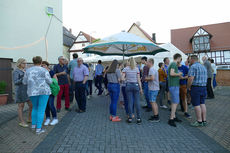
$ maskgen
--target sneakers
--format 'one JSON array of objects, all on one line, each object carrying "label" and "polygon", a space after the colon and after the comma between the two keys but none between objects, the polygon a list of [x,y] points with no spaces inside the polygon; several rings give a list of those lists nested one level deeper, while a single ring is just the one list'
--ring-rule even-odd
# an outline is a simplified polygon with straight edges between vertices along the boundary
[{"label": "sneakers", "polygon": [[51,120],[48,118],[47,118],[44,124],[46,126],[48,126],[49,125]]},{"label": "sneakers", "polygon": [[163,105],[161,106],[159,107],[165,109],[169,108],[165,105]]},{"label": "sneakers", "polygon": [[142,120],[141,119],[137,119],[137,122],[136,122],[139,126],[141,124]]},{"label": "sneakers", "polygon": [[40,135],[40,134],[45,132],[45,130],[41,128],[42,129],[36,129],[36,134],[39,135]]},{"label": "sneakers", "polygon": [[118,122],[122,120],[117,116],[116,117],[112,117],[111,121],[114,122]]},{"label": "sneakers", "polygon": [[57,124],[58,123],[58,119],[53,119],[51,123],[50,122],[50,126],[51,124],[52,126]]},{"label": "sneakers", "polygon": [[169,125],[175,127],[177,127],[175,123],[174,119],[170,119],[168,122]]},{"label": "sneakers", "polygon": [[186,112],[184,114],[185,117],[190,119],[191,117],[192,119],[191,115]]},{"label": "sneakers", "polygon": [[191,126],[196,127],[202,127],[203,126],[203,122],[194,121],[196,122],[192,123],[191,122]]},{"label": "sneakers", "polygon": [[132,118],[128,118],[127,121],[127,123],[132,123]]},{"label": "sneakers", "polygon": [[34,131],[36,130],[36,125],[31,125],[31,130]]},{"label": "sneakers", "polygon": [[177,122],[181,123],[183,121],[181,120],[176,117],[175,116],[174,121]]},{"label": "sneakers", "polygon": [[57,113],[60,113],[61,109],[57,109]]},{"label": "sneakers", "polygon": [[158,115],[153,115],[155,116],[151,116],[148,120],[148,121],[153,122],[159,122],[160,120]]},{"label": "sneakers", "polygon": [[207,121],[203,121],[203,126],[207,126]]}]

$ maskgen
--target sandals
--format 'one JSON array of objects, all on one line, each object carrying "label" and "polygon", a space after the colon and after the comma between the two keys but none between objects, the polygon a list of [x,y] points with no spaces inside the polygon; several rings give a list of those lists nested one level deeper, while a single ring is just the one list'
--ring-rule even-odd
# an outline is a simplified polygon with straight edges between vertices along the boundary
[{"label": "sandals", "polygon": [[19,123],[19,126],[26,128],[30,126],[29,125],[25,123]]}]

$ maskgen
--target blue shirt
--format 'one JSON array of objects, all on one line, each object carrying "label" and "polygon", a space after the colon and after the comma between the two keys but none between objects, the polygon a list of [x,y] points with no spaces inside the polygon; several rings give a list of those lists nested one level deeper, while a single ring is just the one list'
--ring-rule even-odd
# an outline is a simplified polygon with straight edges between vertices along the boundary
[{"label": "blue shirt", "polygon": [[101,64],[97,64],[96,68],[95,69],[95,76],[100,75],[102,75],[104,68]]},{"label": "blue shirt", "polygon": [[61,85],[69,84],[68,83],[68,76],[67,78],[68,69],[66,65],[60,66],[62,65],[58,64],[54,66],[53,70],[55,74],[62,72],[64,72],[65,70],[66,74],[67,75],[63,75],[57,76],[58,80],[58,84]]},{"label": "blue shirt", "polygon": [[[184,65],[180,65],[182,66],[178,67],[178,70],[184,74],[182,76],[184,77],[188,75],[188,73],[189,69]],[[186,85],[187,83],[187,79],[180,79],[180,85]]]},{"label": "blue shirt", "polygon": [[84,80],[84,77],[89,75],[89,71],[87,67],[83,64],[81,64],[80,67],[78,66],[75,67],[73,71],[73,75],[74,81],[79,81],[77,82],[82,81]]},{"label": "blue shirt", "polygon": [[194,78],[192,85],[197,86],[206,86],[207,82],[207,71],[205,67],[201,64],[197,62],[195,63],[190,67],[189,71],[188,76],[193,76]]},{"label": "blue shirt", "polygon": [[73,79],[73,71],[74,69],[77,65],[77,59],[74,59],[70,61],[68,67],[68,68],[70,71],[70,78]]},{"label": "blue shirt", "polygon": [[52,79],[55,74],[53,70],[50,70],[49,73],[51,77]]}]

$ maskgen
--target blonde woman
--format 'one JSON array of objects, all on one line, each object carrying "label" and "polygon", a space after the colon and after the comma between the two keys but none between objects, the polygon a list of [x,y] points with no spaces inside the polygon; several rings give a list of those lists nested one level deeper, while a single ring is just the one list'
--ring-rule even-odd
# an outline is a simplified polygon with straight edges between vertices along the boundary
[{"label": "blonde woman", "polygon": [[22,81],[25,73],[26,64],[26,60],[22,58],[19,58],[16,64],[17,66],[13,73],[13,79],[15,87],[15,101],[18,105],[18,110],[19,122],[20,120],[19,125],[23,127],[28,127],[28,124],[24,121],[23,116],[24,103],[27,102],[27,103],[29,107],[29,114],[27,122],[29,123],[31,122],[31,118],[32,104],[29,100],[29,98],[27,94],[27,85],[24,85]]},{"label": "blonde woman", "polygon": [[128,60],[127,64],[128,66],[123,69],[122,73],[122,77],[126,82],[126,88],[125,88],[127,96],[128,102],[129,117],[127,121],[128,123],[132,123],[133,102],[135,105],[137,116],[137,124],[141,124],[140,107],[140,93],[143,93],[140,78],[140,72],[136,65],[136,63],[133,57],[132,57]]}]

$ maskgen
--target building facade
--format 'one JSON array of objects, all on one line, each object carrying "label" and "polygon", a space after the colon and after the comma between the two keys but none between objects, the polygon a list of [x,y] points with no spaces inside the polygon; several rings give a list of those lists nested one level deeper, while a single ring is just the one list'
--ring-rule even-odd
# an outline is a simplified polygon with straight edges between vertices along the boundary
[{"label": "building facade", "polygon": [[77,53],[79,57],[83,58],[83,59],[88,57],[95,56],[94,54],[87,54],[89,53],[84,54],[83,52],[83,48],[92,43],[96,41],[98,39],[96,39],[90,35],[82,31],[80,31],[76,38],[76,39],[73,46],[72,47],[69,51],[70,53],[70,59],[72,59],[72,55],[75,53]]},{"label": "building facade", "polygon": [[226,22],[226,23],[213,24],[201,26],[192,27],[179,29],[175,29],[171,30],[171,43],[188,55],[193,54],[197,54],[200,58],[206,55],[207,56],[213,59],[217,65],[230,65],[230,22]]},{"label": "building facade", "polygon": [[0,28],[0,58],[12,58],[15,63],[19,57],[25,58],[28,62],[32,62],[32,57],[37,56],[41,56],[43,59],[48,61],[52,64],[56,63],[58,56],[63,55],[63,40],[62,17],[62,0],[32,0],[34,1],[28,0],[21,1],[15,0],[0,0],[0,17],[1,21]]}]

